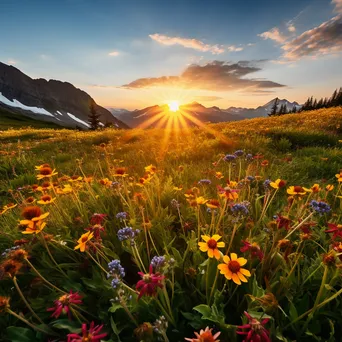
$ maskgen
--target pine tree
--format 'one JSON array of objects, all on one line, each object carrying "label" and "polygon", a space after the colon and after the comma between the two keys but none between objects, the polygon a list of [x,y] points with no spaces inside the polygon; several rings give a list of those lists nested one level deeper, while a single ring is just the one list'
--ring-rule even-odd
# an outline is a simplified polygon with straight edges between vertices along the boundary
[{"label": "pine tree", "polygon": [[294,105],[292,109],[291,113],[297,113],[297,107]]},{"label": "pine tree", "polygon": [[273,116],[277,115],[277,110],[279,99],[277,98],[279,97],[275,98],[274,103],[271,109],[271,112],[267,114],[269,115],[267,116]]},{"label": "pine tree", "polygon": [[97,130],[99,127],[100,122],[99,118],[100,116],[96,111],[95,103],[93,100],[90,104],[89,111],[90,109],[90,113],[88,116],[88,121],[90,125],[90,129],[93,130]]}]

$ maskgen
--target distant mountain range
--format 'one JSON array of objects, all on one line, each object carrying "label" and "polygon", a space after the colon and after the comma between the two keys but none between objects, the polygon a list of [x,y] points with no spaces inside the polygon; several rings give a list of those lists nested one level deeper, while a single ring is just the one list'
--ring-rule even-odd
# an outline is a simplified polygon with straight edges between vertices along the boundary
[{"label": "distant mountain range", "polygon": [[[245,119],[249,119],[257,117],[266,117],[271,110],[276,99],[273,99],[264,105],[254,108],[230,107],[226,109],[221,109],[215,106],[208,108],[199,103],[194,102],[180,106],[179,111],[183,114],[182,118],[188,125],[192,126],[197,125],[196,120],[207,123],[209,122],[213,123],[231,121],[236,121]],[[150,127],[164,127],[167,125],[167,121],[162,119],[164,115],[173,114],[169,110],[168,105],[156,105],[139,110],[129,111],[125,109],[112,108],[108,108],[112,114],[131,127],[136,127],[140,126],[145,128]],[[278,110],[282,105],[286,105],[288,112],[294,108],[299,109],[302,107],[296,102],[290,102],[285,99],[278,100]]]},{"label": "distant mountain range", "polygon": [[36,120],[52,122],[61,126],[74,128],[78,126],[83,129],[89,128],[88,120],[89,106],[91,102],[95,103],[96,110],[100,117],[101,124],[111,123],[118,128],[128,128],[128,126],[114,116],[106,109],[96,104],[94,100],[85,92],[73,86],[72,84],[55,80],[33,79],[26,75],[16,68],[0,62],[0,108],[6,109],[11,113],[24,115]]}]

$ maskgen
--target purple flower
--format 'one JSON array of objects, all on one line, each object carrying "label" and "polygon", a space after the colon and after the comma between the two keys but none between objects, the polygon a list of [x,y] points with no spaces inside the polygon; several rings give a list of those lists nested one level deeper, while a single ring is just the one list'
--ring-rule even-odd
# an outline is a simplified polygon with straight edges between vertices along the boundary
[{"label": "purple flower", "polygon": [[120,221],[127,219],[128,215],[128,213],[126,212],[120,212],[116,214],[116,218],[119,219],[120,219]]},{"label": "purple flower", "polygon": [[227,154],[223,159],[224,161],[229,162],[234,161],[236,159],[236,155],[231,154]]},{"label": "purple flower", "polygon": [[199,184],[206,185],[210,185],[211,183],[212,182],[208,179],[202,179],[197,183]]},{"label": "purple flower", "polygon": [[331,211],[331,207],[326,203],[322,201],[311,200],[310,205],[311,209],[320,215],[322,215]]},{"label": "purple flower", "polygon": [[234,152],[234,155],[238,157],[243,155],[244,153],[244,151],[242,150],[238,150]]},{"label": "purple flower", "polygon": [[125,227],[119,230],[118,230],[117,234],[118,238],[120,241],[124,241],[130,239],[132,242],[136,236],[140,233],[140,230],[136,229],[135,231],[132,227]]}]

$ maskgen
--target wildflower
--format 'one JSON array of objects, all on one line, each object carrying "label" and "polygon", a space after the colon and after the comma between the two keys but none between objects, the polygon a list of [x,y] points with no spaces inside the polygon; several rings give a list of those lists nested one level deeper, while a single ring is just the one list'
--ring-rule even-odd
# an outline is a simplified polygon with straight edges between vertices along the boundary
[{"label": "wildflower", "polygon": [[330,184],[328,184],[325,189],[327,190],[325,191],[332,191],[334,189],[334,185]]},{"label": "wildflower", "polygon": [[126,168],[122,167],[118,168],[116,168],[114,172],[114,177],[121,177],[123,178],[128,176],[128,174],[126,172]]},{"label": "wildflower", "polygon": [[170,203],[172,207],[177,209],[178,208],[180,207],[180,203],[175,199],[172,199]]},{"label": "wildflower", "polygon": [[21,233],[26,234],[33,234],[33,233],[37,234],[44,229],[46,223],[42,221],[50,214],[48,213],[42,214],[41,210],[39,207],[35,206],[29,206],[23,209],[22,215],[25,219],[20,221],[20,224],[26,226],[26,230]]},{"label": "wildflower", "polygon": [[333,235],[332,239],[334,240],[339,237],[342,238],[342,224],[339,224],[329,223],[327,224],[329,229],[324,232],[329,233],[333,233]]},{"label": "wildflower", "polygon": [[103,325],[96,325],[96,327],[94,322],[91,322],[90,325],[89,330],[87,330],[87,326],[86,324],[82,324],[82,336],[78,335],[79,334],[72,333],[67,335],[68,339],[67,342],[80,342],[84,341],[89,342],[100,342],[103,338],[107,336],[107,333],[105,333],[99,334],[103,327]]},{"label": "wildflower", "polygon": [[243,247],[239,248],[241,252],[245,252],[250,251],[252,258],[256,258],[255,257],[259,258],[260,261],[262,261],[264,255],[259,245],[255,242],[251,243],[246,240],[243,240],[242,243],[243,243]]},{"label": "wildflower", "polygon": [[218,261],[221,257],[221,254],[218,248],[223,248],[225,247],[225,243],[221,241],[222,242],[218,242],[222,237],[216,234],[211,237],[206,235],[201,235],[202,239],[206,242],[198,242],[199,249],[203,252],[207,252],[209,258],[213,258],[214,256]]},{"label": "wildflower", "polygon": [[81,252],[84,252],[86,250],[87,242],[88,242],[93,238],[94,234],[94,233],[89,231],[89,232],[86,233],[81,235],[81,236],[77,242],[79,243],[77,244],[79,245],[75,246],[74,250],[80,249]]},{"label": "wildflower", "polygon": [[[245,315],[248,319],[249,320],[248,324],[242,325],[237,328],[241,330],[236,333],[240,335],[245,335],[246,337],[243,342],[251,342],[255,341],[264,342],[271,342],[271,340],[269,336],[269,332],[264,326],[268,323],[269,319],[270,318],[266,318],[261,321],[260,321],[253,317],[245,311],[244,313]],[[246,332],[245,329],[249,329]]]},{"label": "wildflower", "polygon": [[274,182],[270,182],[270,184],[269,184],[272,188],[277,189],[284,187],[286,185],[286,181],[279,179],[278,179]]},{"label": "wildflower", "polygon": [[244,153],[244,151],[242,150],[238,150],[234,152],[234,155],[238,157],[243,155]]},{"label": "wildflower", "polygon": [[224,178],[224,174],[223,176],[222,172],[217,172],[216,171],[215,176],[217,179],[221,179]]},{"label": "wildflower", "polygon": [[71,176],[68,181],[71,182],[75,182],[82,181],[83,179],[83,177],[76,175],[72,176]]},{"label": "wildflower", "polygon": [[150,165],[145,167],[145,172],[147,172],[151,174],[154,174],[155,173],[157,168],[151,164]]},{"label": "wildflower", "polygon": [[105,230],[105,228],[100,224],[95,224],[90,227],[86,228],[85,229],[85,230],[93,233],[94,234],[94,238],[97,240],[101,239],[101,232],[104,232]]},{"label": "wildflower", "polygon": [[304,186],[304,190],[307,192],[309,192],[318,193],[320,190],[321,192],[321,189],[319,185],[320,184],[315,184],[310,188],[305,188]]},{"label": "wildflower", "polygon": [[202,180],[198,181],[198,184],[205,185],[210,185],[211,184],[211,180],[207,179],[200,179]]},{"label": "wildflower", "polygon": [[342,171],[339,172],[339,173],[334,176],[336,177],[338,182],[342,182]]},{"label": "wildflower", "polygon": [[6,312],[10,307],[9,303],[10,299],[9,297],[0,296],[0,313]]},{"label": "wildflower", "polygon": [[243,202],[235,204],[231,207],[231,211],[232,211],[234,215],[241,216],[246,216],[249,214],[249,210],[248,208],[250,205],[250,203],[246,201]]},{"label": "wildflower", "polygon": [[154,322],[153,327],[154,332],[158,333],[159,334],[165,334],[168,327],[168,323],[165,317],[163,316],[161,316]]},{"label": "wildflower", "polygon": [[120,220],[121,221],[126,220],[128,217],[128,213],[126,212],[120,212],[116,214],[116,218]]},{"label": "wildflower", "polygon": [[3,206],[3,208],[1,212],[0,210],[0,214],[3,214],[7,211],[16,207],[18,205],[14,203],[8,203],[7,205]]},{"label": "wildflower", "polygon": [[161,268],[165,265],[166,261],[164,256],[154,256],[151,261],[151,264],[154,268],[154,270],[157,270]]},{"label": "wildflower", "polygon": [[313,210],[320,215],[322,215],[331,211],[331,207],[326,203],[322,201],[319,201],[313,200],[310,202],[310,206],[312,210]]},{"label": "wildflower", "polygon": [[229,162],[233,161],[237,158],[236,155],[228,154],[223,158],[224,161]]},{"label": "wildflower", "polygon": [[271,183],[272,183],[272,181],[268,179],[266,179],[263,184],[263,185],[265,189],[269,188]]},{"label": "wildflower", "polygon": [[38,166],[35,166],[35,170],[38,171],[39,171],[44,168],[47,167],[51,168],[49,167],[51,166],[47,163],[45,163]]},{"label": "wildflower", "polygon": [[152,225],[151,220],[150,222],[149,218],[145,217],[143,219],[142,225],[144,229],[151,229]]},{"label": "wildflower", "polygon": [[65,184],[63,188],[57,188],[57,194],[68,194],[73,192],[73,188],[68,184]]},{"label": "wildflower", "polygon": [[49,178],[53,177],[53,176],[58,174],[55,169],[53,169],[49,166],[45,166],[47,167],[41,167],[39,170],[39,174],[37,175],[37,179],[40,180],[45,178]]},{"label": "wildflower", "polygon": [[179,192],[177,191],[182,191],[183,189],[183,187],[182,186],[176,187],[178,186],[174,186],[173,189],[174,191]]},{"label": "wildflower", "polygon": [[251,182],[255,180],[255,177],[251,175],[250,175],[246,177],[247,180]]},{"label": "wildflower", "polygon": [[287,239],[280,239],[278,242],[278,247],[281,249],[285,249],[289,247],[291,247],[291,241]]},{"label": "wildflower", "polygon": [[152,339],[153,335],[153,328],[152,324],[148,322],[144,322],[144,323],[140,325],[134,330],[134,334],[139,341],[149,341]]},{"label": "wildflower", "polygon": [[23,265],[19,262],[14,260],[5,260],[0,266],[0,279],[4,276],[8,276],[11,278],[12,278],[19,272]]},{"label": "wildflower", "polygon": [[335,242],[332,247],[333,247],[333,249],[338,255],[339,253],[339,258],[342,262],[342,242]]},{"label": "wildflower", "polygon": [[99,181],[99,182],[101,185],[110,186],[112,185],[112,180],[111,182],[108,178],[104,178]]},{"label": "wildflower", "polygon": [[133,198],[134,201],[141,205],[145,202],[146,198],[147,197],[143,196],[145,195],[139,192],[135,192],[137,193],[134,193]]},{"label": "wildflower", "polygon": [[195,332],[194,333],[196,337],[197,338],[185,338],[186,341],[195,342],[220,342],[220,340],[216,339],[220,336],[221,332],[217,332],[217,333],[213,335],[212,333],[212,329],[210,329],[207,326],[205,330],[201,329],[199,333]]},{"label": "wildflower", "polygon": [[149,268],[149,273],[144,274],[143,272],[138,272],[142,279],[138,281],[137,286],[136,284],[136,289],[140,291],[138,298],[139,299],[144,295],[151,296],[155,296],[157,293],[157,288],[163,288],[163,284],[161,283],[165,277],[159,273],[153,273],[153,267],[151,264]]},{"label": "wildflower", "polygon": [[56,199],[57,198],[53,198],[49,195],[45,195],[41,196],[41,197],[39,201],[37,201],[38,204],[42,204],[44,205],[53,203]]},{"label": "wildflower", "polygon": [[332,250],[327,253],[323,255],[323,263],[327,266],[335,266],[336,262],[335,252],[336,251]]},{"label": "wildflower", "polygon": [[136,229],[135,230],[131,227],[125,227],[119,230],[118,230],[117,234],[118,238],[120,241],[124,241],[130,239],[132,242],[136,236],[140,233],[140,230]]},{"label": "wildflower", "polygon": [[55,317],[57,320],[61,314],[64,313],[68,315],[69,319],[71,319],[71,312],[70,308],[74,303],[74,305],[78,305],[82,304],[82,297],[76,292],[73,293],[71,289],[69,293],[70,294],[67,294],[63,295],[56,300],[54,302],[54,306],[50,308],[47,309],[48,312],[53,312],[51,316],[51,317]]},{"label": "wildflower", "polygon": [[265,167],[269,165],[269,161],[267,160],[263,160],[260,165],[263,167]]},{"label": "wildflower", "polygon": [[108,265],[109,270],[108,277],[113,277],[111,284],[111,286],[115,289],[120,285],[121,281],[122,278],[125,277],[125,271],[123,267],[121,265],[120,260],[116,259],[114,260],[112,260]]},{"label": "wildflower", "polygon": [[306,192],[304,188],[300,186],[291,186],[287,189],[287,193],[290,195],[295,196],[299,199],[304,195],[306,194]]},{"label": "wildflower", "polygon": [[108,215],[104,214],[94,213],[91,218],[90,221],[91,224],[102,224],[107,216]]},{"label": "wildflower", "polygon": [[289,230],[292,222],[292,220],[285,216],[278,214],[277,217],[276,221],[278,229],[285,228],[287,230]]},{"label": "wildflower", "polygon": [[223,188],[219,187],[218,186],[218,190],[221,197],[225,197],[228,200],[233,201],[237,199],[238,199],[239,196],[237,192],[239,190],[233,190],[228,187]]},{"label": "wildflower", "polygon": [[246,160],[250,161],[251,160],[253,159],[253,155],[251,154],[247,154],[246,156]]},{"label": "wildflower", "polygon": [[37,191],[44,192],[53,188],[53,184],[47,181],[45,182],[44,182],[40,185],[42,186],[38,186]]},{"label": "wildflower", "polygon": [[196,200],[197,205],[202,205],[207,203],[209,201],[204,198],[205,197],[199,196],[201,197],[197,197]]},{"label": "wildflower", "polygon": [[31,196],[27,198],[26,197],[25,202],[27,204],[32,204],[36,201],[34,197]]},{"label": "wildflower", "polygon": [[220,203],[219,201],[215,199],[213,199],[209,200],[206,204],[206,206],[210,209],[216,209],[220,207]]},{"label": "wildflower", "polygon": [[223,262],[225,262],[218,265],[218,269],[219,269],[221,274],[222,274],[227,278],[225,279],[231,280],[238,285],[241,285],[241,281],[245,282],[249,281],[245,278],[251,276],[251,273],[247,270],[241,267],[244,266],[247,262],[246,258],[241,258],[243,257],[238,258],[236,253],[231,253],[231,258],[227,255],[223,256]]}]

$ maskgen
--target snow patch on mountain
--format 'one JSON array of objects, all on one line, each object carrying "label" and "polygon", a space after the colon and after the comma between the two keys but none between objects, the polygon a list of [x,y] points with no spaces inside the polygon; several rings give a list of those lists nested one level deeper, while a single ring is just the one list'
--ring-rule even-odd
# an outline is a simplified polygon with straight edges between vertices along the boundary
[{"label": "snow patch on mountain", "polygon": [[72,119],[84,125],[89,128],[90,128],[90,125],[84,121],[80,119],[74,115],[70,113],[67,113],[68,116]]}]

